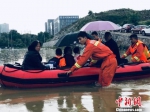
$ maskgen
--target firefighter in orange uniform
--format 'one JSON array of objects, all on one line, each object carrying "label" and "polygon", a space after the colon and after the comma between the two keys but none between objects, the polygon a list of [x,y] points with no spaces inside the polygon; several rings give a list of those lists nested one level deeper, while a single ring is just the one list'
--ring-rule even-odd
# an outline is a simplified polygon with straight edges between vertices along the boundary
[{"label": "firefighter in orange uniform", "polygon": [[74,71],[82,67],[82,65],[84,65],[89,58],[92,57],[92,59],[90,65],[90,66],[97,62],[97,61],[102,59],[103,61],[101,66],[101,70],[100,70],[98,83],[96,83],[96,86],[109,86],[111,83],[115,73],[117,66],[117,62],[115,56],[111,50],[106,46],[100,42],[95,40],[89,40],[89,39],[86,32],[81,31],[78,35],[78,39],[81,44],[86,45],[85,49],[81,57],[80,58],[74,65],[67,73],[70,74]]},{"label": "firefighter in orange uniform", "polygon": [[126,52],[126,53],[123,54],[122,58],[126,58],[127,56],[131,55],[131,61],[134,62],[150,62],[149,60],[150,58],[150,54],[147,47],[142,41],[138,40],[138,38],[136,34],[132,34],[130,37],[131,43],[131,45]]}]

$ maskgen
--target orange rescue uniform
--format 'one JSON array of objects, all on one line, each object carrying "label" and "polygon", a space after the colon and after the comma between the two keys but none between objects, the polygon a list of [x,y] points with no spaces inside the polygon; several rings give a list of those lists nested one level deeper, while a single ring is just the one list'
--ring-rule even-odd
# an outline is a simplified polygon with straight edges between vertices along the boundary
[{"label": "orange rescue uniform", "polygon": [[149,57],[150,59],[150,54],[147,47],[142,41],[138,40],[137,43],[134,44],[130,46],[126,52],[126,53],[123,54],[122,58],[126,58],[127,56],[132,55],[131,60],[133,62],[148,62]]},{"label": "orange rescue uniform", "polygon": [[111,84],[113,78],[117,67],[117,62],[115,56],[111,50],[106,46],[100,42],[99,41],[91,40],[87,39],[86,44],[86,45],[85,49],[83,53],[80,57],[80,58],[74,65],[71,69],[72,72],[77,69],[78,69],[83,66],[90,57],[92,58],[91,63],[91,65],[97,62],[97,61],[102,59],[103,61],[101,67],[101,69],[99,73],[99,78],[98,82],[103,86],[107,86]]}]

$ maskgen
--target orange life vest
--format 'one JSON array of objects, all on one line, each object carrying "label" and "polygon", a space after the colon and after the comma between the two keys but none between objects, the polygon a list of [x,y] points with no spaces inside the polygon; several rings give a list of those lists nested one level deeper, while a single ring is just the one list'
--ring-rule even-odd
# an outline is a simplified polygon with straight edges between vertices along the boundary
[{"label": "orange life vest", "polygon": [[59,67],[62,67],[66,66],[66,62],[64,57],[60,56],[57,56],[55,57],[59,59]]},{"label": "orange life vest", "polygon": [[[138,40],[136,44],[135,43],[134,47],[130,46],[129,49],[130,52],[132,56],[131,59],[132,62],[141,62],[139,61],[143,62],[147,62],[149,57],[150,57],[150,54],[147,47],[146,46],[142,41]],[[142,55],[139,57],[136,56],[136,51],[139,44],[143,44],[144,49]]]}]

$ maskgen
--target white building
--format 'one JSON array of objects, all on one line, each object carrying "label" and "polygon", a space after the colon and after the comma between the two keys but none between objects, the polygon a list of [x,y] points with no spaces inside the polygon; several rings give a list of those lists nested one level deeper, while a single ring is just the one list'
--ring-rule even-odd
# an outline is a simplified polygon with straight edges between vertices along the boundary
[{"label": "white building", "polygon": [[45,24],[45,32],[47,32],[51,34],[51,35],[55,35],[62,29],[68,26],[69,25],[73,24],[75,22],[79,19],[79,16],[77,15],[67,15],[65,16],[60,16],[55,19],[48,19],[48,20]]},{"label": "white building", "polygon": [[8,33],[9,31],[9,24],[5,23],[1,24],[0,25],[0,33]]},{"label": "white building", "polygon": [[56,34],[62,29],[68,26],[69,25],[70,25],[75,22],[79,19],[79,16],[73,15],[69,15],[71,16],[60,16],[54,20],[54,36]]}]

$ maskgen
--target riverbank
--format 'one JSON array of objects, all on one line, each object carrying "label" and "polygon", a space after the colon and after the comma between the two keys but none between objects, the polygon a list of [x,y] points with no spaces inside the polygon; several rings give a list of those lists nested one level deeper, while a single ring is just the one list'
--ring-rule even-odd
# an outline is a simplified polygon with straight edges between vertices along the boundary
[{"label": "riverbank", "polygon": [[[114,40],[116,41],[118,45],[120,50],[122,50],[127,49],[130,44],[130,41],[128,37],[132,34],[130,33],[125,33],[115,32],[111,32],[112,35]],[[143,36],[140,34],[138,34],[139,39],[142,41],[150,48],[150,36]],[[43,47],[48,48],[56,48],[54,46],[60,38],[58,39],[52,40],[43,44]],[[104,40],[104,36],[105,32],[98,32],[100,37]],[[90,31],[89,35],[91,33]]]}]

